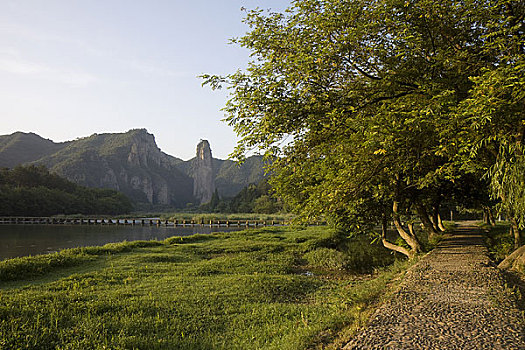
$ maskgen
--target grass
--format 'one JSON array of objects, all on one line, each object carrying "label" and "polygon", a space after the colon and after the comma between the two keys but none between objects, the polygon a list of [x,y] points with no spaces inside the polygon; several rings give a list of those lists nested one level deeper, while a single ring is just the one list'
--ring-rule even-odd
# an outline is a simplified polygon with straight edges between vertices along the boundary
[{"label": "grass", "polygon": [[48,255],[7,260],[0,263],[0,349],[15,349],[295,349],[337,347],[341,334],[348,334],[366,320],[371,305],[383,296],[389,284],[408,265],[397,260],[381,246],[371,244],[364,238],[349,240],[343,234],[325,227],[297,228],[273,227],[234,232],[171,238],[161,242],[153,241],[126,242],[96,247],[71,249]]},{"label": "grass", "polygon": [[490,258],[494,261],[499,264],[503,260],[509,255],[511,254],[514,249],[514,240],[513,236],[509,232],[510,226],[508,222],[497,222],[495,227],[485,224],[481,225],[485,232],[485,243],[487,247],[489,254]]},{"label": "grass", "polygon": [[289,214],[271,214],[249,213],[235,213],[231,214],[221,213],[170,213],[168,214],[164,214],[161,216],[163,219],[167,219],[171,221],[176,220],[193,220],[196,222],[200,222],[202,219],[206,222],[212,220],[230,220],[234,221],[239,220],[244,221],[248,220],[267,221],[284,221],[288,222],[293,219],[293,215]]},{"label": "grass", "polygon": [[183,220],[199,222],[202,220],[205,222],[220,220],[245,221],[247,220],[252,221],[282,221],[289,222],[294,219],[294,215],[285,213],[268,214],[254,213],[207,213],[185,212],[170,212],[136,212],[124,215],[84,215],[80,214],[64,215],[55,215],[52,217],[61,218],[79,219],[82,218],[120,218],[124,219],[137,218],[159,218],[162,220],[168,220],[172,221],[177,220]]},{"label": "grass", "polygon": [[[489,256],[494,262],[498,264],[514,251],[514,237],[509,233],[510,224],[507,222],[497,222],[495,226],[480,224],[485,233],[485,243],[488,249]],[[523,320],[525,321],[525,270],[521,265],[521,268],[510,270],[500,270],[505,281],[505,286],[504,290],[494,297],[493,303],[499,307],[509,307],[504,301],[515,300],[519,309],[522,311]]]}]

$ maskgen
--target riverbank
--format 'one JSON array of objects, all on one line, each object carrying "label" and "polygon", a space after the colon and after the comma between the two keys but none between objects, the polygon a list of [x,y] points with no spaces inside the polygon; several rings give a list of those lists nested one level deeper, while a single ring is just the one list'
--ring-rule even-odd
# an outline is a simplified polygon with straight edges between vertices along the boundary
[{"label": "riverbank", "polygon": [[53,225],[31,225],[19,224],[17,225],[0,225],[0,235],[2,244],[0,246],[0,261],[6,259],[32,255],[47,254],[70,248],[93,246],[97,246],[124,241],[153,240],[161,241],[174,236],[187,236],[199,233],[205,234],[213,232],[229,232],[246,229],[243,227],[207,226],[195,225],[175,226],[139,225],[67,225],[63,224]]},{"label": "riverbank", "polygon": [[170,238],[163,241],[146,241],[117,243],[99,247],[70,249],[55,254],[8,260],[0,263],[0,348],[102,348],[195,349],[214,348],[237,349],[255,348],[274,349],[302,349],[320,344],[337,343],[340,334],[349,332],[366,321],[369,306],[384,294],[392,280],[406,268],[406,263],[395,263],[391,254],[382,247],[363,240],[348,241],[344,236],[326,227],[312,227],[305,229],[274,227],[235,232]]}]

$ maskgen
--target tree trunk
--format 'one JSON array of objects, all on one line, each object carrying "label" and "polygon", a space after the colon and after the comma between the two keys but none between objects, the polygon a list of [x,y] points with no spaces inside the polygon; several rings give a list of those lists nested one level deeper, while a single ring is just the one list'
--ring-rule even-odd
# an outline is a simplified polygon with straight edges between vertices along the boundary
[{"label": "tree trunk", "polygon": [[416,236],[404,230],[400,221],[398,210],[399,203],[394,200],[393,205],[393,221],[396,228],[399,234],[407,243],[411,248],[410,255],[411,253],[411,258],[422,251],[420,243]]},{"label": "tree trunk", "polygon": [[518,222],[515,217],[511,217],[511,228],[514,238],[514,249],[518,249],[521,245],[521,240],[519,227]]},{"label": "tree trunk", "polygon": [[495,226],[495,222],[493,214],[491,208],[487,206],[483,206],[483,219],[484,223],[488,225]]},{"label": "tree trunk", "polygon": [[515,261],[518,259],[522,260],[525,255],[525,246],[522,246],[522,247],[518,249],[513,252],[501,262],[498,266],[498,268],[503,269],[512,269],[514,266]]},{"label": "tree trunk", "polygon": [[438,223],[439,207],[437,206],[433,206],[432,209],[432,214],[429,218],[433,228],[434,228],[434,231],[438,232],[440,231]]},{"label": "tree trunk", "polygon": [[413,222],[409,222],[408,224],[407,222],[407,226],[409,230],[409,233],[413,236],[415,236],[415,234],[413,226],[414,226]]},{"label": "tree trunk", "polygon": [[439,213],[439,211],[437,215],[438,221],[438,225],[440,229],[442,232],[446,231],[446,229],[444,225],[443,224],[442,218],[441,217]]},{"label": "tree trunk", "polygon": [[439,212],[439,205],[435,205],[432,209],[432,215],[431,220],[435,231],[437,232],[441,232],[445,231],[445,229],[442,223],[441,218]]},{"label": "tree trunk", "polygon": [[437,224],[437,219],[434,215],[434,211],[429,217],[429,219],[435,231],[438,231]]},{"label": "tree trunk", "polygon": [[424,206],[420,201],[416,201],[415,206],[416,206],[416,210],[425,230],[430,238],[432,238],[439,233],[435,230],[433,225],[429,218],[428,214],[425,207]]},{"label": "tree trunk", "polygon": [[400,253],[403,254],[409,258],[412,258],[413,256],[409,250],[403,247],[399,246],[387,241],[386,236],[387,229],[388,223],[386,215],[384,215],[383,218],[382,225],[382,229],[381,233],[382,243],[384,246],[386,248]]},{"label": "tree trunk", "polygon": [[492,209],[489,207],[487,207],[487,213],[489,218],[489,222],[491,226],[496,226],[496,223]]}]

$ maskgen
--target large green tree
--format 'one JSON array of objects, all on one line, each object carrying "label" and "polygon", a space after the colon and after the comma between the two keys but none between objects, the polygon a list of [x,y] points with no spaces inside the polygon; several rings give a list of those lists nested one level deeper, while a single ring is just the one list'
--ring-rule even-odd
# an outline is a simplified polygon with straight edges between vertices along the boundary
[{"label": "large green tree", "polygon": [[[225,108],[227,121],[241,138],[234,155],[241,157],[248,150],[256,148],[277,157],[273,165],[273,181],[278,193],[303,218],[322,215],[354,232],[367,232],[380,222],[384,226],[392,220],[408,247],[388,242],[384,233],[382,238],[385,246],[411,257],[422,249],[410,223],[414,214],[420,219],[428,234],[433,235],[440,227],[430,220],[445,195],[442,190],[459,175],[450,161],[449,139],[451,112],[466,97],[472,86],[471,76],[477,76],[493,60],[480,48],[490,29],[482,24],[493,15],[486,1],[470,0],[466,1],[332,0],[295,0],[285,13],[269,13],[261,10],[249,11],[245,20],[251,29],[246,35],[233,41],[252,51],[253,60],[247,69],[224,77],[204,76],[206,82],[216,89],[226,83],[233,93]],[[402,216],[409,223],[408,228],[402,225]]]},{"label": "large green tree", "polygon": [[462,147],[459,153],[459,158],[465,165],[466,169],[482,174],[489,182],[492,198],[499,201],[499,208],[511,222],[511,231],[514,236],[515,249],[521,245],[520,230],[525,228],[525,160],[524,144],[525,138],[525,2],[504,0],[495,2],[491,6],[493,16],[484,24],[490,29],[490,34],[486,36],[482,46],[486,56],[493,57],[493,64],[485,69],[478,75],[471,78],[474,84],[470,92],[470,96],[460,104],[456,119],[462,130],[458,142]]}]

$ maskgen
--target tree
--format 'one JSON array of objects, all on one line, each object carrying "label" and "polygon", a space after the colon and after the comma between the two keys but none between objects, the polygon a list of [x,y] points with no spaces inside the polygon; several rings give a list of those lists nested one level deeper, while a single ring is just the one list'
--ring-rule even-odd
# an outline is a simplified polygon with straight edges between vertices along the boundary
[{"label": "tree", "polygon": [[12,169],[0,169],[0,215],[9,216],[21,215],[40,216],[46,216],[58,214],[116,214],[127,213],[133,209],[131,201],[121,193],[113,190],[86,188],[69,181],[49,172],[45,167],[25,166],[19,166]]},{"label": "tree", "polygon": [[495,57],[493,65],[471,79],[474,84],[469,97],[460,104],[457,119],[463,130],[461,144],[464,146],[459,158],[471,168],[478,169],[488,181],[492,198],[500,202],[500,210],[510,219],[515,248],[521,246],[520,230],[525,228],[525,160],[524,146],[525,136],[525,38],[525,4],[520,1],[505,1],[494,2],[492,9],[493,17],[485,25],[493,30],[483,43],[483,51],[486,56]]},{"label": "tree", "polygon": [[438,190],[458,176],[446,150],[451,112],[457,104],[467,96],[472,84],[468,77],[477,75],[491,60],[479,49],[487,30],[482,24],[491,15],[485,1],[458,1],[340,0],[336,1],[296,0],[284,15],[256,10],[249,12],[245,20],[252,30],[247,35],[233,41],[252,51],[253,60],[245,73],[240,71],[225,77],[204,75],[205,82],[217,89],[226,83],[233,93],[225,108],[227,121],[241,138],[234,155],[241,158],[247,150],[257,148],[277,159],[272,166],[274,175],[272,182],[280,196],[305,220],[321,214],[337,225],[348,228],[353,232],[369,232],[376,225],[392,220],[398,232],[410,248],[395,245],[383,238],[384,246],[412,257],[422,248],[410,225],[407,230],[402,224],[403,217],[410,223],[416,214],[429,234],[437,232],[429,216],[435,209]]},{"label": "tree", "polygon": [[278,211],[275,204],[276,204],[269,195],[263,195],[256,199],[255,199],[253,212],[257,213],[268,214],[272,214]]}]

